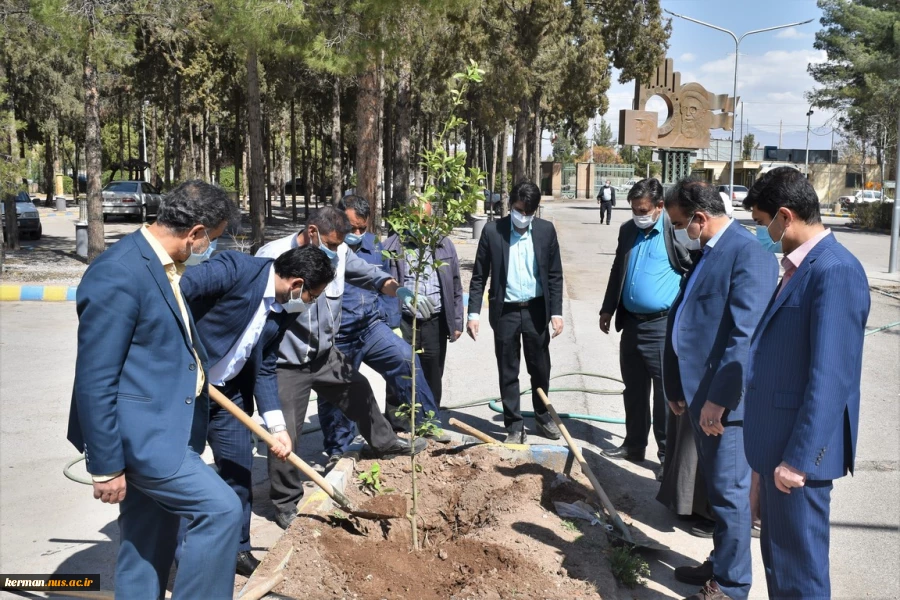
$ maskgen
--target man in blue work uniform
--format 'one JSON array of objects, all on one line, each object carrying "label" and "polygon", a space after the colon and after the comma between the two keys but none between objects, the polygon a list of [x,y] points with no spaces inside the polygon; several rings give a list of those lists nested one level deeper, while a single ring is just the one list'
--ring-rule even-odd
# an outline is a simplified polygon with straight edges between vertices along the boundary
[{"label": "man in blue work uniform", "polygon": [[[410,345],[391,330],[399,326],[400,316],[399,303],[394,299],[364,288],[348,284],[344,288],[339,329],[335,337],[335,345],[353,364],[357,370],[362,362],[382,375],[390,387],[398,391],[403,398],[409,398],[411,392]],[[367,231],[370,207],[366,199],[357,195],[347,195],[339,201],[337,208],[344,211],[350,221],[351,229],[344,241],[356,256],[386,272],[390,272],[380,244],[372,233]],[[323,432],[325,451],[330,457],[329,464],[334,464],[347,449],[356,434],[355,425],[336,408],[321,400],[318,404],[319,417]],[[423,405],[416,422],[422,422],[424,412],[433,411],[436,418],[438,410],[435,399],[425,377],[417,356],[417,402]],[[435,441],[448,442],[450,438],[442,431],[429,437]],[[389,413],[386,417],[396,431],[398,419]]]}]

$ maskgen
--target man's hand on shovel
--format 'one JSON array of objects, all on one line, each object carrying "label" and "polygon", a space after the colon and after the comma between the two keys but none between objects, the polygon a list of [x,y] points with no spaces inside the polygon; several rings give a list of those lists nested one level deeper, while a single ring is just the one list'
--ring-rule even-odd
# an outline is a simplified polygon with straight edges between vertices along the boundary
[{"label": "man's hand on shovel", "polygon": [[272,436],[278,444],[271,446],[270,450],[272,454],[284,462],[292,452],[292,443],[287,431],[282,431],[277,433],[272,434]]}]

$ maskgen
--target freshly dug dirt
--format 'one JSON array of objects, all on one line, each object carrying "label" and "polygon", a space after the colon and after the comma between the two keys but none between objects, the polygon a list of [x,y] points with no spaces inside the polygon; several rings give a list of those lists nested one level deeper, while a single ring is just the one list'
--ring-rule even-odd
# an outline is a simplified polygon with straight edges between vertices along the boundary
[{"label": "freshly dug dirt", "polygon": [[[406,518],[377,521],[350,518],[336,510],[332,515],[298,518],[278,546],[294,545],[295,551],[285,573],[285,581],[274,590],[283,596],[310,600],[342,598],[365,600],[445,600],[518,598],[523,599],[591,599],[616,597],[616,585],[605,557],[608,542],[602,526],[563,521],[552,512],[552,501],[594,500],[590,488],[578,481],[561,482],[556,472],[531,462],[517,463],[484,446],[468,448],[432,449],[419,458],[419,552],[411,551],[411,524]],[[410,460],[397,459],[381,464],[381,489],[410,497]],[[356,506],[377,510],[368,495],[352,481],[347,493]],[[357,472],[368,471],[372,461],[359,462]]]}]

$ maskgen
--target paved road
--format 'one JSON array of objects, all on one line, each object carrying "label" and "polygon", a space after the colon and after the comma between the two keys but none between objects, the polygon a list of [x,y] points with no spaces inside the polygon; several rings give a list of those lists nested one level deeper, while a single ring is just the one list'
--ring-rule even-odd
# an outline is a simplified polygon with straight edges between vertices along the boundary
[{"label": "paved road", "polygon": [[[61,467],[78,453],[64,440],[75,354],[75,315],[72,303],[1,303],[0,308],[0,528],[0,572],[100,572],[106,588],[110,587],[117,540],[116,509],[92,500],[89,488],[63,477]],[[837,482],[833,502],[832,569],[835,598],[900,598],[900,498],[898,415],[900,331],[899,327],[867,337],[857,476]],[[599,379],[579,374],[554,380],[553,387],[606,389],[612,396],[560,391],[551,394],[558,411],[624,418],[618,382],[618,334],[602,335],[597,326],[597,316],[615,249],[617,225],[629,217],[626,208],[614,210],[614,226],[600,225],[596,205],[589,202],[547,205],[545,213],[559,229],[566,277],[565,332],[551,343],[553,373],[596,373],[613,379]],[[587,455],[617,507],[635,519],[642,529],[667,547],[667,551],[646,555],[653,574],[647,588],[621,592],[622,598],[678,598],[696,591],[673,580],[672,567],[702,561],[712,544],[689,535],[684,526],[653,499],[659,486],[653,478],[654,461],[641,466],[604,460],[598,450],[620,445],[625,427],[592,421],[569,421],[570,432],[583,443]],[[486,323],[477,343],[465,337],[450,347],[445,384],[445,406],[466,404],[496,395],[497,384],[491,332]],[[886,262],[888,237],[853,232],[837,224],[835,234],[880,278]],[[254,546],[263,550],[279,535],[276,527],[262,517],[266,514],[264,458],[259,458],[255,470],[258,498],[254,523]],[[502,417],[485,405],[451,411],[452,415],[499,437],[502,430]],[[900,301],[874,292],[870,328],[900,321]],[[300,454],[309,461],[321,460],[321,438],[316,434],[304,438]],[[766,597],[758,542],[754,542],[755,598]],[[474,244],[458,245],[464,266],[474,257]],[[383,398],[383,385],[372,375],[373,388]],[[526,376],[521,377],[522,387],[530,386]],[[736,217],[745,219],[750,216],[738,210]],[[881,286],[897,284],[879,279]]]}]

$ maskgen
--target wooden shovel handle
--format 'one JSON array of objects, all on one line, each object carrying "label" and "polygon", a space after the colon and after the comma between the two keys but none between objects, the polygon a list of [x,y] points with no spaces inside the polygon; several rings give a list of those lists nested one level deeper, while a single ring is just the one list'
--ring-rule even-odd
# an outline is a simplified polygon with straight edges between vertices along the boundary
[{"label": "wooden shovel handle", "polygon": [[500,444],[497,440],[493,438],[473,427],[454,418],[450,418],[448,424],[451,426],[461,430],[470,435],[488,444]]},{"label": "wooden shovel handle", "polygon": [[[270,448],[278,443],[272,435],[255,421],[243,410],[214,387],[209,385],[209,394],[211,399],[224,408],[267,444]],[[337,490],[308,464],[292,451],[286,460],[301,471],[330,497],[342,507],[348,510],[353,510],[352,505],[347,497],[341,492]]]}]

